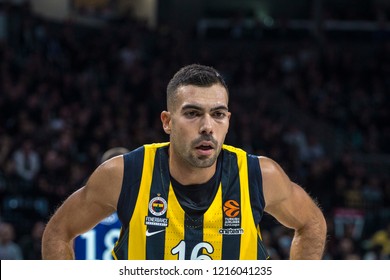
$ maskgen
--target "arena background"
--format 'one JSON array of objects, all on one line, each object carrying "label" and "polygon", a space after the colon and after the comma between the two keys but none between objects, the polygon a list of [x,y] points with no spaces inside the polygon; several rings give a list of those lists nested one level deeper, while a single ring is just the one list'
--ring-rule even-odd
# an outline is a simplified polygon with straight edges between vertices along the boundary
[{"label": "arena background", "polygon": [[[360,0],[273,0],[244,1],[116,0],[1,1],[0,7],[0,259],[40,259],[40,241],[43,228],[51,214],[65,198],[83,184],[92,170],[98,165],[104,152],[113,147],[125,147],[131,150],[142,144],[168,140],[160,126],[159,115],[165,104],[165,88],[169,79],[177,69],[186,64],[197,63],[212,65],[221,71],[230,86],[232,119],[227,143],[239,146],[253,153],[270,157],[280,163],[292,179],[304,187],[321,205],[328,223],[328,240],[324,259],[390,259],[390,128],[389,124],[390,54],[390,2],[383,0],[366,1]],[[78,241],[78,258],[106,258],[108,245],[115,241],[116,227],[113,217]],[[272,259],[287,259],[292,234],[266,214],[261,225],[264,240]],[[14,253],[6,252],[11,246]]]}]

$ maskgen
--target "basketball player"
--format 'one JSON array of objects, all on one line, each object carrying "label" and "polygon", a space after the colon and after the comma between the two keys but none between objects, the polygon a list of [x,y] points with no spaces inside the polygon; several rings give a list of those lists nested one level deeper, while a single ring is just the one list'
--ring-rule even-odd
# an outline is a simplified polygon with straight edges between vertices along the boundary
[{"label": "basketball player", "polygon": [[116,210],[122,225],[120,236],[113,250],[114,259],[268,259],[268,254],[261,241],[260,221],[264,211],[270,214],[285,226],[295,230],[290,253],[290,259],[321,259],[324,250],[326,226],[323,214],[306,192],[299,186],[291,181],[279,165],[269,158],[247,154],[244,150],[223,144],[228,131],[231,114],[228,108],[228,89],[221,75],[211,67],[199,65],[190,65],[178,70],[167,86],[167,110],[161,113],[162,128],[170,137],[170,142],[145,145],[133,151],[106,161],[95,170],[85,185],[69,197],[50,219],[43,236],[43,259],[74,259],[72,243],[75,237],[88,230]]}]

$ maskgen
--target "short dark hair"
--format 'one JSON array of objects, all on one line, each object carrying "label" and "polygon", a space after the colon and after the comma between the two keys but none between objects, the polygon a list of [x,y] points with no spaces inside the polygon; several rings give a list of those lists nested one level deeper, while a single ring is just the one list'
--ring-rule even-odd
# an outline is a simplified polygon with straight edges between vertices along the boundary
[{"label": "short dark hair", "polygon": [[229,96],[229,93],[227,85],[225,81],[219,72],[212,67],[198,64],[192,64],[181,68],[173,77],[168,84],[167,89],[167,105],[172,104],[174,100],[175,95],[179,87],[188,85],[192,85],[200,87],[209,87],[215,84],[219,84],[223,86],[226,90]]}]

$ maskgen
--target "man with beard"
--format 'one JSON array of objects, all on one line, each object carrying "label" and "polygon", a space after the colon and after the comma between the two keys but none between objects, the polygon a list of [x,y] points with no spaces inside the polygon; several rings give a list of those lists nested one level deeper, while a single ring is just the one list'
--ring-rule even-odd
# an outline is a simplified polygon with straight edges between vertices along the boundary
[{"label": "man with beard", "polygon": [[48,259],[74,259],[72,240],[78,235],[88,230],[105,217],[116,211],[122,225],[120,236],[112,252],[115,259],[179,259],[208,259],[267,259],[268,255],[261,239],[260,223],[264,211],[270,214],[286,227],[294,229],[295,233],[290,250],[290,259],[321,259],[325,245],[326,224],[322,213],[306,192],[299,186],[291,181],[278,164],[269,158],[249,154],[240,149],[224,144],[231,114],[228,108],[228,88],[222,76],[212,67],[194,64],[182,68],[176,73],[167,86],[167,110],[161,113],[162,126],[170,138],[170,142],[145,145],[124,155],[115,157],[105,162],[95,170],[84,187],[72,194],[56,212],[47,225],[43,239],[43,258]]}]

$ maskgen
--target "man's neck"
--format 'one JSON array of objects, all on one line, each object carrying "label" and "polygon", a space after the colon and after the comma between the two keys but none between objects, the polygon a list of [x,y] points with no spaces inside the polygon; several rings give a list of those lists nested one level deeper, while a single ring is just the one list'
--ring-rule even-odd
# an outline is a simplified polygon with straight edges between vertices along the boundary
[{"label": "man's neck", "polygon": [[211,167],[205,168],[201,168],[191,167],[187,164],[183,164],[180,162],[175,160],[170,157],[169,160],[169,165],[170,175],[178,182],[183,185],[187,185],[200,184],[204,183],[210,180],[215,173],[216,169],[216,161]]}]

